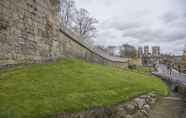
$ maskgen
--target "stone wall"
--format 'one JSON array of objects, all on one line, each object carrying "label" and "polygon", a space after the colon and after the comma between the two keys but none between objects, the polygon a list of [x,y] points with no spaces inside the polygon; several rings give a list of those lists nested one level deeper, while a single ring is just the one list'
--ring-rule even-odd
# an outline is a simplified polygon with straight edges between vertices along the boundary
[{"label": "stone wall", "polygon": [[37,61],[47,59],[54,58],[57,54],[62,53],[61,49],[59,47],[57,51],[56,52],[55,46],[60,44],[56,44],[56,40],[57,40],[56,36],[55,25],[52,24],[54,19],[52,15],[55,11],[50,8],[52,8],[51,4],[49,0],[1,0],[0,3],[0,40],[0,63],[2,64],[21,63],[33,61]]},{"label": "stone wall", "polygon": [[0,60],[0,66],[12,64],[29,63],[38,63],[65,57],[76,57],[85,59],[89,61],[104,64],[110,64],[115,66],[124,67],[128,66],[128,62],[126,60],[114,58],[104,54],[102,54],[92,48],[86,44],[83,43],[78,36],[67,30],[60,30],[58,21],[57,16],[58,4],[59,6],[58,0],[0,0]]},{"label": "stone wall", "polygon": [[137,58],[135,59],[131,59],[129,60],[129,64],[132,65],[142,66],[142,59],[141,58]]}]

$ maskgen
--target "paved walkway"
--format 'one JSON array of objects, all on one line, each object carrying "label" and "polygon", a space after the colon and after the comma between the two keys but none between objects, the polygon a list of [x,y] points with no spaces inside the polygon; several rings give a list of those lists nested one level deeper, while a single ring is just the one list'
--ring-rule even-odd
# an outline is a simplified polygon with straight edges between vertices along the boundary
[{"label": "paved walkway", "polygon": [[[176,94],[172,93],[172,95],[168,97],[162,97],[153,108],[150,115],[150,118],[186,118],[186,116],[183,115],[184,109],[184,103],[183,98]],[[186,85],[186,75],[179,72],[173,69],[171,76],[170,73],[165,65],[159,65],[158,70],[159,71],[153,73],[164,78],[165,79],[171,80],[173,82],[177,84],[182,84]]]},{"label": "paved walkway", "polygon": [[183,100],[181,98],[177,97],[168,97],[164,98],[161,98],[153,108],[152,112],[151,110],[150,118],[181,118],[186,118],[186,116],[184,117],[183,114]]},{"label": "paved walkway", "polygon": [[166,66],[161,64],[158,66],[158,71],[156,72],[154,72],[154,74],[164,77],[171,80],[172,81],[177,83],[186,85],[186,74],[180,73],[174,69],[173,68],[171,76],[170,73]]}]

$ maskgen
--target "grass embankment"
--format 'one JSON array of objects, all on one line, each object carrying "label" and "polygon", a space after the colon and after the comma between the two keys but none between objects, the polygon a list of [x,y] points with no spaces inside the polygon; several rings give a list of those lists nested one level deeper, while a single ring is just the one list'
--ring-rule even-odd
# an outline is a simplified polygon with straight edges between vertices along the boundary
[{"label": "grass embankment", "polygon": [[136,69],[131,70],[131,71],[143,74],[151,75],[151,72],[155,70],[151,67],[147,67],[139,66],[141,67],[136,67]]},{"label": "grass embankment", "polygon": [[106,106],[114,104],[119,102],[128,100],[132,97],[145,93],[152,91],[156,91],[163,95],[167,95],[168,91],[166,85],[159,79],[153,76],[143,74],[127,70],[123,70],[106,66],[99,65],[95,64],[90,64],[80,60],[72,59],[65,59],[63,60],[49,64],[38,64],[27,66],[21,66],[14,68],[0,71],[0,118],[38,118],[59,112],[69,112],[83,110],[93,107],[98,106]]}]

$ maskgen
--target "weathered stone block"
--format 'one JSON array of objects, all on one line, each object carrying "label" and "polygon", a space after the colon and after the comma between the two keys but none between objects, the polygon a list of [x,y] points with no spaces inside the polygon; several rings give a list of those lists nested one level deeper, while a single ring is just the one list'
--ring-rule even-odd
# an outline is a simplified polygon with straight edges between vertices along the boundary
[{"label": "weathered stone block", "polygon": [[134,103],[129,103],[124,106],[124,107],[126,111],[128,114],[132,114],[136,112],[137,110],[137,105]]},{"label": "weathered stone block", "polygon": [[143,107],[146,103],[145,99],[137,98],[133,101],[137,104],[138,108],[142,109]]}]

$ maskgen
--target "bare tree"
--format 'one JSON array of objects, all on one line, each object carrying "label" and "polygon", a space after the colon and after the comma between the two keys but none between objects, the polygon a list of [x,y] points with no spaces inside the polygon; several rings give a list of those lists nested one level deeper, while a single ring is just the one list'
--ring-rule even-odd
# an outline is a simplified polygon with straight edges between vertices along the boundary
[{"label": "bare tree", "polygon": [[75,8],[75,2],[72,0],[60,0],[60,4],[61,8],[60,10],[61,18],[62,22],[61,23],[62,27],[70,27],[72,24]]},{"label": "bare tree", "polygon": [[84,41],[85,42],[89,44],[93,44],[93,40],[88,40],[90,39],[94,37],[95,37],[96,31],[96,27],[95,25],[98,21],[94,18],[90,16],[89,12],[85,9],[81,8],[82,9],[76,9],[74,0],[60,0],[60,5],[61,9],[60,10],[61,20],[60,25],[61,23],[61,28],[67,28],[76,32],[80,34],[80,35]]},{"label": "bare tree", "polygon": [[123,44],[120,48],[120,56],[123,57],[132,58],[136,58],[137,56],[137,51],[135,47],[131,45],[127,44]]},{"label": "bare tree", "polygon": [[110,54],[108,55],[115,56],[116,46],[109,46],[106,48],[108,53]]},{"label": "bare tree", "polygon": [[96,29],[96,28],[95,24],[99,22],[94,18],[90,16],[88,11],[86,9],[80,8],[82,9],[76,10],[76,16],[74,18],[74,24],[75,22],[74,30],[80,34],[80,36],[81,36],[85,39],[87,39],[95,37]]}]

